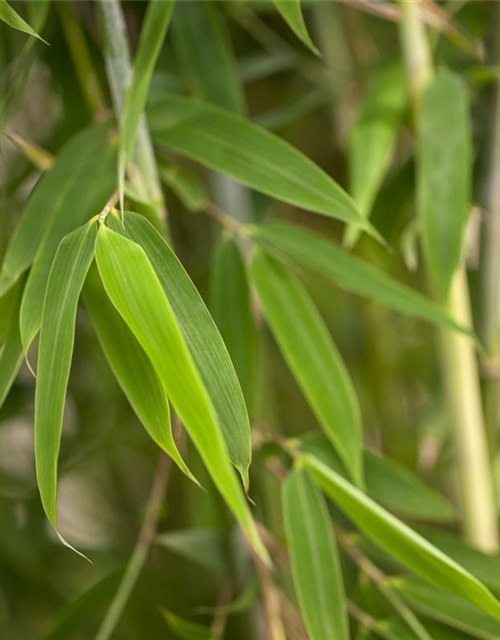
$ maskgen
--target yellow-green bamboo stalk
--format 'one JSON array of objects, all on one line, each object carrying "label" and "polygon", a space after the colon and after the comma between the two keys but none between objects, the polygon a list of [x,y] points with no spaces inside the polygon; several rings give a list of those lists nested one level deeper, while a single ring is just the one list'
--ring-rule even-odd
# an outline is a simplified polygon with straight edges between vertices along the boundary
[{"label": "yellow-green bamboo stalk", "polygon": [[[498,530],[492,478],[480,393],[478,368],[473,343],[452,331],[442,331],[441,336],[442,369],[447,393],[447,412],[451,430],[454,439],[462,510],[463,532],[471,543],[486,551],[495,551],[498,547]],[[412,97],[414,114],[417,115],[423,92],[432,75],[431,55],[420,15],[419,1],[401,0],[401,39]],[[471,317],[469,296],[465,266],[461,264],[455,274],[447,304],[450,315],[460,324],[471,326]]]}]

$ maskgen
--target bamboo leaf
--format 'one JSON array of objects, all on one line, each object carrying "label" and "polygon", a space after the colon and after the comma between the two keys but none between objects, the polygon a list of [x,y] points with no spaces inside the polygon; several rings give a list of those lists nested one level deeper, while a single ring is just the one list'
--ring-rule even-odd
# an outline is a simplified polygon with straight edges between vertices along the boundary
[{"label": "bamboo leaf", "polygon": [[208,194],[202,182],[196,178],[193,174],[178,166],[171,164],[162,163],[160,166],[160,175],[162,180],[174,193],[188,211],[192,213],[198,213],[204,209],[209,200]]},{"label": "bamboo leaf", "polygon": [[2,406],[10,390],[20,368],[23,360],[23,351],[20,337],[19,326],[19,312],[23,287],[20,281],[7,294],[10,298],[8,307],[4,309],[5,315],[2,319],[2,321],[6,320],[5,325],[4,344],[0,356],[0,407]]},{"label": "bamboo leaf", "polygon": [[224,340],[238,376],[251,415],[255,407],[257,391],[258,361],[258,340],[257,329],[251,307],[250,293],[243,259],[234,235],[224,233],[214,251],[211,268],[211,299],[214,318]]},{"label": "bamboo leaf", "polygon": [[101,211],[112,192],[116,182],[116,150],[114,145],[108,144],[106,136],[110,128],[105,124],[99,128],[100,138],[95,146],[77,163],[73,174],[64,186],[64,190],[59,192],[60,196],[53,207],[50,218],[40,240],[27,281],[22,300],[20,316],[20,328],[23,347],[26,354],[40,327],[45,290],[53,259],[59,243],[63,237]]},{"label": "bamboo leaf", "polygon": [[[400,65],[385,65],[374,71],[362,100],[357,118],[349,133],[348,144],[349,178],[349,191],[364,216],[369,217],[375,198],[384,178],[395,148],[399,126],[402,118],[406,94],[403,73]],[[346,232],[346,245],[352,247],[359,235],[359,230],[350,227]]]},{"label": "bamboo leaf", "polygon": [[[245,486],[248,487],[248,470],[251,460],[251,437],[249,420],[240,384],[225,345],[210,314],[192,281],[175,254],[162,237],[147,220],[138,214],[126,212],[124,218],[126,234],[143,248],[153,267],[178,320],[199,374],[216,412],[229,452],[231,460],[242,476]],[[124,233],[124,229],[117,217],[113,215],[110,224],[115,231]]]},{"label": "bamboo leaf", "polygon": [[330,335],[312,300],[299,280],[277,261],[257,250],[253,257],[250,270],[251,279],[259,298],[264,314],[285,358],[317,417],[324,431],[345,465],[356,484],[363,485],[361,449],[361,425],[360,412],[353,386],[346,368]]},{"label": "bamboo leaf", "polygon": [[15,29],[25,33],[38,39],[46,44],[48,44],[20,15],[4,0],[0,0],[0,20]]},{"label": "bamboo leaf", "polygon": [[333,501],[357,526],[367,537],[406,567],[432,584],[461,597],[471,602],[495,618],[500,619],[500,604],[487,588],[468,572],[405,524],[392,515],[366,495],[316,458],[309,454],[304,457],[305,464],[315,479]]},{"label": "bamboo leaf", "polygon": [[65,399],[73,351],[75,331],[75,323],[78,300],[89,268],[93,258],[96,235],[96,223],[91,222],[68,235],[60,243],[50,272],[44,301],[38,358],[37,379],[35,395],[35,456],[37,481],[44,511],[57,533],[56,501],[57,497],[57,467],[60,444]]},{"label": "bamboo leaf", "polygon": [[157,142],[212,169],[226,174],[245,185],[268,195],[305,209],[357,225],[370,233],[374,233],[369,224],[360,214],[354,202],[337,183],[309,159],[282,139],[235,114],[202,102],[174,95],[165,95],[152,105],[150,120],[152,134]]},{"label": "bamboo leaf", "polygon": [[307,29],[304,19],[300,0],[273,0],[275,6],[284,19],[295,34],[311,51],[317,55],[321,55],[319,51],[314,44]]},{"label": "bamboo leaf", "polygon": [[[456,519],[456,510],[451,502],[442,495],[420,480],[418,476],[392,459],[380,457],[366,450],[363,453],[363,467],[367,494],[388,509],[401,517],[430,522],[449,522]],[[347,478],[342,464],[331,445],[323,434],[316,432],[311,432],[301,437],[301,449],[313,455],[336,472]]]},{"label": "bamboo leaf", "polygon": [[178,2],[173,21],[173,41],[192,93],[196,96],[230,111],[244,113],[244,99],[228,37],[221,14],[214,4],[207,2],[202,3]]},{"label": "bamboo leaf", "polygon": [[183,640],[210,640],[213,636],[210,628],[200,624],[185,619],[167,610],[162,610],[162,614],[168,626],[177,636]]},{"label": "bamboo leaf", "polygon": [[267,557],[241,489],[230,465],[225,443],[218,423],[216,414],[196,367],[171,305],[163,289],[160,281],[144,249],[134,242],[102,225],[99,231],[96,246],[96,259],[103,284],[109,297],[132,331],[152,362],[176,411],[198,449],[216,485],[257,551],[263,558]]},{"label": "bamboo leaf", "polygon": [[423,97],[418,124],[417,176],[418,180],[418,207],[421,218],[423,247],[430,274],[440,299],[446,299],[450,288],[451,280],[460,259],[471,193],[471,137],[466,89],[462,80],[456,75],[449,73],[439,73],[429,86]]},{"label": "bamboo leaf", "polygon": [[304,468],[298,468],[289,473],[283,487],[283,506],[286,533],[289,545],[294,583],[303,617],[306,625],[310,640],[348,640],[349,636],[345,597],[338,553],[332,533],[328,512],[323,496],[312,481]]},{"label": "bamboo leaf", "polygon": [[154,0],[149,2],[140,36],[132,74],[131,82],[127,92],[121,117],[121,138],[119,171],[120,197],[123,197],[124,174],[126,166],[131,162],[139,124],[145,107],[150,82],[171,18],[174,4],[174,0]]},{"label": "bamboo leaf", "polygon": [[447,624],[457,629],[470,634],[475,637],[487,640],[494,638],[500,638],[500,623],[484,613],[463,599],[448,593],[432,588],[416,577],[397,577],[390,582],[411,606],[425,615]]},{"label": "bamboo leaf", "polygon": [[473,335],[471,330],[456,323],[439,305],[360,259],[353,256],[317,234],[291,224],[282,222],[273,222],[248,227],[248,235],[255,241],[306,268],[312,270],[329,278],[342,288],[407,315],[460,331],[471,336]]},{"label": "bamboo leaf", "polygon": [[84,301],[107,359],[116,378],[137,416],[151,437],[174,461],[187,476],[197,483],[179,453],[172,434],[169,405],[165,391],[151,363],[129,328],[109,300],[103,287],[96,268],[92,267],[89,272],[83,292]]},{"label": "bamboo leaf", "polygon": [[[58,154],[52,168],[43,174],[30,196],[8,245],[0,272],[0,295],[4,294],[30,266],[37,253],[40,244],[44,242],[55,219],[71,211],[70,216],[81,199],[85,200],[90,186],[90,175],[82,182],[93,163],[97,163],[99,174],[104,170],[98,159],[105,151],[104,143],[110,132],[109,123],[90,126],[77,134],[66,143]],[[64,233],[52,242],[53,252],[49,262],[49,267],[58,244]],[[90,211],[88,218],[98,211]],[[114,182],[116,175],[111,175]]]}]

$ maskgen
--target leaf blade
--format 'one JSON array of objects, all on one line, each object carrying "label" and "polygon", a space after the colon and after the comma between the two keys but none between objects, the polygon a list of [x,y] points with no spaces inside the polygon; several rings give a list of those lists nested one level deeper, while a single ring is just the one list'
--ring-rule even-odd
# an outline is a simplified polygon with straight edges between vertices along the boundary
[{"label": "leaf blade", "polygon": [[298,468],[289,473],[282,489],[285,529],[289,543],[293,577],[303,617],[311,640],[323,640],[328,637],[337,640],[348,640],[349,636],[344,589],[337,548],[333,537],[327,509],[323,496],[312,481],[304,468]]},{"label": "leaf blade", "polygon": [[275,6],[283,18],[301,42],[307,46],[311,51],[317,55],[321,55],[319,51],[312,40],[305,23],[302,10],[302,6],[300,0],[273,0]]},{"label": "leaf blade", "polygon": [[25,33],[38,39],[46,44],[48,44],[5,0],[0,0],[0,20],[15,29]]}]

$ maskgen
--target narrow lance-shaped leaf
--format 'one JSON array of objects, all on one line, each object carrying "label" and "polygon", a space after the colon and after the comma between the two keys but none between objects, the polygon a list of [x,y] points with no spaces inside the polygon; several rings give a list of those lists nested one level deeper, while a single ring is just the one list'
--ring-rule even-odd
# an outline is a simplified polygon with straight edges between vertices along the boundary
[{"label": "narrow lance-shaped leaf", "polygon": [[152,438],[174,461],[185,474],[196,482],[181,456],[173,439],[168,401],[165,391],[149,359],[129,328],[108,298],[102,284],[96,268],[92,267],[89,272],[83,292],[84,303],[89,313],[106,357],[115,376],[136,414]]},{"label": "narrow lance-shaped leaf", "polygon": [[250,415],[255,408],[257,391],[258,363],[258,335],[253,312],[252,313],[250,294],[244,262],[235,237],[224,233],[214,251],[210,272],[211,306],[215,320],[227,347],[242,387]]},{"label": "narrow lance-shaped leaf", "polygon": [[96,247],[96,259],[103,284],[111,300],[130,328],[152,362],[176,411],[194,442],[217,487],[247,534],[254,547],[263,558],[267,557],[241,488],[229,462],[228,454],[215,411],[197,370],[174,312],[155,271],[143,248],[134,242],[102,225],[99,231]]},{"label": "narrow lance-shaped leaf", "polygon": [[215,410],[228,448],[231,460],[242,476],[245,486],[248,487],[248,469],[251,459],[251,439],[249,419],[240,385],[228,352],[214,322],[199,293],[175,254],[162,237],[147,220],[135,213],[125,212],[124,216],[125,228],[116,215],[110,219],[110,226],[116,231],[127,235],[144,249],[171,304],[187,342],[195,364]]},{"label": "narrow lance-shaped leaf", "polygon": [[0,0],[0,20],[1,20],[14,29],[21,31],[38,39],[47,44],[45,40],[17,13],[5,0]]},{"label": "narrow lance-shaped leaf", "polygon": [[491,640],[495,638],[500,638],[500,623],[461,598],[434,588],[424,583],[421,579],[410,576],[394,578],[391,582],[408,603],[413,608],[427,616],[446,623],[452,627],[469,633],[475,637],[487,640]]},{"label": "narrow lance-shaped leaf", "polygon": [[375,233],[367,222],[360,214],[354,202],[340,186],[312,161],[284,140],[241,117],[223,109],[196,100],[167,94],[153,103],[149,120],[154,138],[157,142],[214,170],[227,174],[248,187],[307,210],[357,225],[370,233]]},{"label": "narrow lance-shaped leaf", "polygon": [[170,22],[174,4],[174,0],[154,0],[149,2],[140,36],[134,64],[131,82],[126,95],[121,120],[121,139],[119,169],[120,198],[123,198],[124,173],[127,165],[131,160],[138,128],[145,107],[150,81]]},{"label": "narrow lance-shaped leaf", "polygon": [[9,308],[4,309],[6,317],[4,340],[4,344],[0,356],[0,407],[2,406],[10,390],[20,368],[23,360],[23,352],[19,328],[19,312],[23,287],[24,283],[20,282],[7,294],[11,297]]},{"label": "narrow lance-shaped leaf", "polygon": [[37,379],[35,395],[35,456],[37,481],[44,510],[53,527],[57,531],[56,501],[57,497],[57,469],[65,399],[74,345],[75,324],[78,301],[87,273],[93,258],[96,235],[96,223],[92,221],[68,235],[61,241],[51,268],[44,301],[38,358]]},{"label": "narrow lance-shaped leaf", "polygon": [[22,302],[20,319],[21,337],[25,354],[39,329],[42,313],[44,295],[49,272],[58,244],[62,238],[94,215],[100,212],[111,195],[116,184],[116,145],[107,141],[107,137],[110,131],[109,125],[101,125],[95,130],[100,132],[100,138],[94,147],[74,165],[72,176],[64,186],[41,239],[27,281]]},{"label": "narrow lance-shaped leaf", "polygon": [[309,454],[303,457],[305,464],[317,482],[334,502],[357,526],[365,535],[402,564],[431,583],[466,599],[496,618],[500,620],[500,604],[488,589],[472,575],[405,524],[387,511],[337,473],[330,469],[316,458]]},{"label": "narrow lance-shaped leaf", "polygon": [[[349,178],[349,191],[364,216],[369,217],[375,198],[384,178],[396,144],[398,131],[405,104],[406,92],[403,71],[400,65],[390,64],[374,71],[360,106],[359,114],[349,133],[348,144]],[[353,246],[359,235],[359,229],[347,228],[345,237],[346,245]]]},{"label": "narrow lance-shaped leaf", "polygon": [[[366,488],[368,495],[394,513],[401,517],[428,522],[453,522],[457,516],[456,510],[453,505],[448,499],[426,484],[415,474],[392,459],[380,457],[366,450],[363,453],[363,465]],[[347,478],[342,464],[331,445],[323,434],[316,432],[310,432],[301,437],[301,449],[312,454],[335,471]]]},{"label": "narrow lance-shaped leaf", "polygon": [[[98,124],[90,126],[77,134],[68,141],[58,154],[52,167],[40,179],[29,198],[7,247],[0,273],[0,295],[4,294],[30,266],[37,252],[38,247],[46,234],[52,220],[70,207],[70,203],[75,204],[82,197],[80,175],[79,173],[86,158],[96,161],[97,154],[102,154],[103,143],[110,131],[109,125]],[[60,238],[55,241],[54,253]],[[89,184],[83,184],[84,189],[89,189]],[[95,211],[86,217],[89,218]]]},{"label": "narrow lance-shaped leaf", "polygon": [[248,228],[248,234],[255,241],[290,259],[305,268],[310,269],[329,278],[342,288],[407,315],[425,320],[472,335],[471,330],[456,323],[440,306],[414,290],[360,259],[351,255],[328,240],[315,233],[288,223],[280,222],[272,222]]},{"label": "narrow lance-shaped leaf", "polygon": [[349,633],[344,590],[339,558],[326,505],[323,496],[313,482],[304,468],[298,468],[289,473],[283,485],[283,504],[286,535],[289,545],[294,583],[304,621],[306,625],[310,640],[349,640]]},{"label": "narrow lance-shaped leaf", "polygon": [[347,370],[330,335],[312,300],[303,286],[293,274],[273,258],[257,250],[253,257],[250,270],[252,282],[257,292],[265,316],[285,358],[312,407],[321,425],[356,484],[363,484],[360,411],[354,389]]},{"label": "narrow lance-shaped leaf", "polygon": [[447,298],[453,275],[460,259],[471,193],[471,138],[466,88],[459,77],[450,73],[439,73],[426,90],[423,98],[418,121],[418,151],[417,155],[418,207],[421,220],[423,248],[430,274],[438,295],[443,299]]},{"label": "narrow lance-shaped leaf", "polygon": [[192,93],[197,97],[234,112],[241,114],[244,110],[244,99],[229,41],[229,37],[224,28],[223,17],[214,3],[207,2],[197,3],[180,1],[177,5],[172,24],[173,38],[174,45],[182,65],[182,71],[186,74],[189,87]]},{"label": "narrow lance-shaped leaf", "polygon": [[308,31],[303,16],[301,2],[300,0],[273,0],[275,6],[284,19],[295,34],[309,49],[317,55],[320,55],[320,53],[314,44]]}]

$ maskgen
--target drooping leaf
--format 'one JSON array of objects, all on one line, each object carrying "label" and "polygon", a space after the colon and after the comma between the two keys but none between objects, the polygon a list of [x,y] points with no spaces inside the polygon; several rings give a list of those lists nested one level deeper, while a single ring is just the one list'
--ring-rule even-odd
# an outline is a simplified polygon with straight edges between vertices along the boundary
[{"label": "drooping leaf", "polygon": [[177,636],[183,640],[211,640],[212,636],[212,630],[208,627],[185,619],[167,610],[162,610],[162,614],[168,626]]},{"label": "drooping leaf", "polygon": [[[50,170],[43,174],[30,196],[8,245],[2,264],[0,275],[0,295],[4,294],[30,266],[53,221],[67,211],[78,205],[78,201],[87,197],[85,193],[90,187],[88,181],[82,183],[81,179],[88,170],[86,159],[92,164],[103,154],[105,141],[110,132],[109,125],[98,124],[90,126],[77,134],[66,143],[58,154],[54,164]],[[52,243],[54,253],[61,236]],[[102,171],[100,164],[97,168]],[[114,174],[111,179],[116,179]]]},{"label": "drooping leaf", "polygon": [[346,604],[339,558],[326,505],[323,496],[313,482],[304,468],[298,468],[289,473],[283,487],[283,504],[286,535],[289,545],[294,583],[304,621],[306,625],[310,640],[349,640],[349,632],[346,611]]},{"label": "drooping leaf", "polygon": [[425,91],[418,120],[417,184],[419,213],[421,221],[423,247],[431,277],[440,299],[446,299],[453,275],[460,259],[471,194],[471,138],[466,88],[462,80],[457,75],[442,72],[438,74]]},{"label": "drooping leaf", "polygon": [[217,487],[245,531],[256,550],[263,558],[267,557],[239,483],[230,465],[228,454],[215,411],[197,369],[171,304],[153,267],[144,249],[134,242],[102,225],[99,231],[96,246],[96,259],[103,284],[109,297],[130,328],[152,362],[176,411],[194,442]]},{"label": "drooping leaf", "polygon": [[123,196],[124,173],[127,165],[131,162],[139,124],[145,107],[150,82],[170,21],[175,0],[154,0],[149,2],[141,31],[132,73],[132,78],[125,99],[121,119],[120,169],[119,170],[120,196]]},{"label": "drooping leaf", "polygon": [[472,335],[471,330],[456,323],[440,306],[414,290],[360,259],[351,255],[328,240],[303,228],[284,222],[272,222],[248,227],[248,234],[255,241],[306,268],[321,274],[329,278],[342,288],[407,315],[418,318]]},{"label": "drooping leaf", "polygon": [[157,535],[155,539],[155,543],[206,569],[218,576],[229,570],[224,547],[224,531],[219,529],[211,528],[191,528],[187,529],[169,531]]},{"label": "drooping leaf", "polygon": [[495,618],[500,619],[500,604],[486,587],[468,572],[405,524],[383,508],[361,491],[325,465],[314,456],[307,454],[304,458],[305,464],[315,479],[333,501],[356,525],[367,537],[406,567],[432,584],[457,595],[471,602]]},{"label": "drooping leaf", "polygon": [[417,578],[408,576],[395,578],[391,582],[408,603],[415,609],[428,616],[481,639],[488,640],[495,638],[500,638],[500,623],[463,599],[451,594],[431,587],[424,582]]},{"label": "drooping leaf", "polygon": [[249,419],[240,385],[228,352],[213,320],[200,295],[177,257],[162,237],[146,219],[136,213],[124,212],[125,229],[115,215],[109,223],[115,231],[126,234],[144,249],[153,267],[177,318],[188,345],[195,364],[215,410],[228,448],[231,460],[240,473],[246,486],[248,485],[248,469],[251,459],[251,439]]},{"label": "drooping leaf", "polygon": [[275,6],[284,19],[295,34],[311,51],[317,55],[320,55],[320,53],[314,44],[308,31],[303,16],[301,2],[300,0],[273,0]]},{"label": "drooping leaf", "polygon": [[169,405],[165,391],[149,359],[129,328],[109,300],[103,287],[96,268],[92,267],[89,272],[83,292],[84,301],[107,359],[114,374],[136,414],[152,438],[175,462],[186,475],[196,482],[179,453],[172,434]]},{"label": "drooping leaf", "polygon": [[116,146],[106,140],[110,130],[108,125],[99,125],[94,134],[100,133],[100,138],[95,141],[95,145],[73,165],[73,174],[63,185],[52,185],[59,196],[52,207],[50,218],[41,236],[27,281],[21,306],[20,322],[22,343],[26,354],[40,327],[45,289],[52,262],[60,240],[66,235],[100,212],[112,193],[116,183]]},{"label": "drooping leaf", "polygon": [[[383,458],[365,450],[363,454],[363,465],[366,488],[368,495],[394,513],[401,517],[430,522],[450,522],[456,518],[456,510],[450,501],[422,481],[408,469],[391,459]],[[324,435],[318,432],[311,432],[301,437],[301,449],[312,454],[334,470],[347,478],[343,466],[332,447]]]},{"label": "drooping leaf", "polygon": [[174,45],[182,64],[182,70],[186,75],[187,82],[194,96],[233,112],[244,113],[244,99],[223,19],[215,3],[206,2],[202,3],[179,2],[174,15],[173,24]]},{"label": "drooping leaf", "polygon": [[224,234],[214,251],[211,268],[211,299],[214,318],[225,342],[241,384],[250,414],[255,407],[257,390],[258,360],[258,336],[253,313],[251,307],[250,293],[243,259],[235,237],[229,234]]},{"label": "drooping leaf", "polygon": [[251,279],[259,298],[264,314],[285,358],[317,417],[325,433],[335,448],[356,484],[363,485],[360,412],[354,388],[342,359],[319,313],[304,287],[293,274],[273,258],[260,251],[255,251],[250,268]]},{"label": "drooping leaf", "polygon": [[[405,103],[406,89],[402,68],[398,65],[385,65],[374,71],[360,105],[358,116],[349,133],[348,144],[349,178],[349,191],[364,216],[369,217],[375,197],[381,185],[393,154]],[[351,228],[346,231],[346,245],[353,246],[360,232],[356,229]]]},{"label": "drooping leaf", "polygon": [[37,379],[35,395],[35,456],[37,481],[44,510],[53,527],[57,531],[56,501],[57,497],[57,468],[62,426],[64,405],[73,351],[75,331],[75,323],[78,301],[86,276],[94,255],[94,248],[97,230],[95,222],[91,222],[68,235],[61,242],[55,256],[48,280],[44,302],[38,358]]},{"label": "drooping leaf", "polygon": [[47,44],[45,40],[16,12],[7,2],[6,0],[0,0],[0,20],[1,20],[14,29],[21,31],[38,39]]},{"label": "drooping leaf", "polygon": [[189,157],[214,170],[227,174],[242,184],[299,207],[357,225],[371,233],[371,228],[366,220],[362,218],[353,201],[337,183],[307,157],[280,138],[237,115],[200,101],[173,95],[165,95],[153,103],[149,119],[154,140],[179,154]]}]

